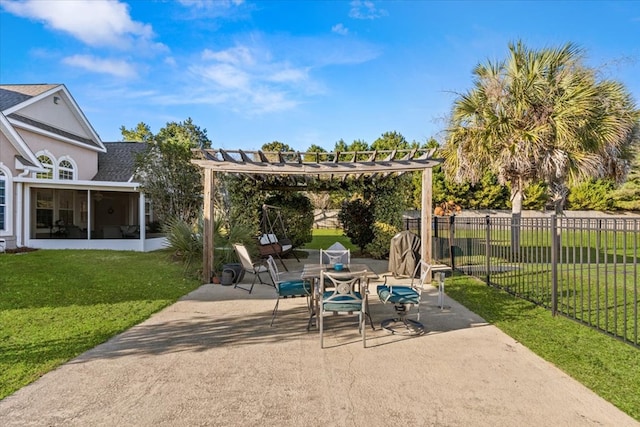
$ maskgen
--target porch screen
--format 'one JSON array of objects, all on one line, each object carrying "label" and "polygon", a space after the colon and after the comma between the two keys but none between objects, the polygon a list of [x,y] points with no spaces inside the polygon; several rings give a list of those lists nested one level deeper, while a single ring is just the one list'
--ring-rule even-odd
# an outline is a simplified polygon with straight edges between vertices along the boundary
[{"label": "porch screen", "polygon": [[50,190],[37,190],[36,195],[36,226],[39,228],[50,228],[53,224],[53,192]]},{"label": "porch screen", "polygon": [[6,176],[4,172],[0,171],[0,230],[6,230]]}]

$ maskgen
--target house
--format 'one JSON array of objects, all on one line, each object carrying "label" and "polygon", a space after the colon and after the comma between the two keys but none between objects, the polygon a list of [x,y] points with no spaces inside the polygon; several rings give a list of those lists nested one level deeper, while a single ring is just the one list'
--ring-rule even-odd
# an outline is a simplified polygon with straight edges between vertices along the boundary
[{"label": "house", "polygon": [[21,247],[52,249],[108,249],[146,251],[162,248],[166,243],[164,238],[150,235],[148,225],[153,222],[152,210],[137,182],[133,180],[135,155],[147,147],[142,143],[103,143],[65,86],[61,84],[34,84],[30,85],[0,85],[0,250]]}]

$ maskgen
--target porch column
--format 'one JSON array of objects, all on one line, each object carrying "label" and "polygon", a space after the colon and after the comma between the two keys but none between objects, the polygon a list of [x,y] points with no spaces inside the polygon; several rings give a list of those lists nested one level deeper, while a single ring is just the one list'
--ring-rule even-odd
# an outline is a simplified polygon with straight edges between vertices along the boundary
[{"label": "porch column", "polygon": [[211,168],[204,168],[204,197],[203,220],[203,283],[210,283],[213,271],[214,255],[214,213],[213,192],[215,181],[215,174]]},{"label": "porch column", "polygon": [[30,222],[26,220],[30,218],[30,211],[25,208],[23,191],[23,183],[19,182],[16,185],[16,198],[13,206],[9,205],[7,209],[14,209],[9,217],[15,218],[15,222],[16,246],[18,247],[23,246],[27,246],[25,237],[25,233],[29,232],[27,225]]},{"label": "porch column", "polygon": [[[432,262],[432,179],[432,168],[424,168],[422,175],[422,184],[421,217],[421,257],[428,262]],[[426,282],[431,283],[431,276],[429,275]]]},{"label": "porch column", "polygon": [[92,220],[93,216],[92,215],[92,190],[88,188],[87,193],[87,240],[92,240],[92,226],[93,228]]},{"label": "porch column", "polygon": [[139,239],[143,241],[146,239],[146,213],[145,209],[146,205],[145,200],[146,200],[144,192],[140,191],[139,194],[139,216],[138,220],[139,224]]}]

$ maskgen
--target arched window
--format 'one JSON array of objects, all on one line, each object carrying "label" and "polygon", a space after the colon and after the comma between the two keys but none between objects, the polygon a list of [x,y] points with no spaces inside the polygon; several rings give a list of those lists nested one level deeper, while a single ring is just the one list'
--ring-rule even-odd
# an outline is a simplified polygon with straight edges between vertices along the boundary
[{"label": "arched window", "polygon": [[58,176],[60,180],[73,180],[74,178],[74,167],[72,163],[68,160],[61,160],[59,164],[58,171]]},{"label": "arched window", "polygon": [[36,174],[36,178],[45,179],[53,179],[53,174],[54,166],[53,162],[49,156],[45,155],[39,155],[38,159],[42,166],[47,169],[47,172],[40,172]]},{"label": "arched window", "polygon": [[6,231],[8,227],[7,220],[8,222],[8,214],[7,209],[8,199],[8,178],[6,174],[0,169],[0,231]]}]

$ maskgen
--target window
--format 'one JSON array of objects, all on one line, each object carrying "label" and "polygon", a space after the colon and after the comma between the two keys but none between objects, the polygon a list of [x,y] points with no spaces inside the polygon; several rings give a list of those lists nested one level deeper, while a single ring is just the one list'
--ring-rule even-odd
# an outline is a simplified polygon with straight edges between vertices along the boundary
[{"label": "window", "polygon": [[87,226],[86,225],[88,221],[88,203],[85,195],[85,199],[81,199],[80,206],[80,221],[83,226]]},{"label": "window", "polygon": [[36,226],[39,228],[49,228],[53,226],[53,214],[54,210],[53,195],[53,191],[49,189],[38,189],[36,192]]},{"label": "window", "polygon": [[58,171],[58,178],[61,180],[73,180],[74,178],[74,169],[73,165],[70,161],[66,160],[62,160],[59,164]]},{"label": "window", "polygon": [[53,174],[54,166],[52,161],[51,158],[46,155],[42,155],[38,156],[39,163],[41,163],[43,167],[47,169],[47,172],[40,172],[36,174],[36,178],[45,179],[53,179]]},{"label": "window", "polygon": [[74,224],[73,195],[73,191],[69,190],[58,191],[58,212],[57,221],[61,221],[61,224],[66,225],[70,225]]},{"label": "window", "polygon": [[7,186],[7,177],[4,172],[0,169],[0,231],[5,231],[7,228]]},{"label": "window", "polygon": [[148,225],[152,222],[153,214],[152,206],[151,201],[147,199],[146,201],[145,199],[145,224]]}]

